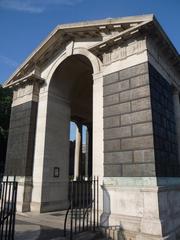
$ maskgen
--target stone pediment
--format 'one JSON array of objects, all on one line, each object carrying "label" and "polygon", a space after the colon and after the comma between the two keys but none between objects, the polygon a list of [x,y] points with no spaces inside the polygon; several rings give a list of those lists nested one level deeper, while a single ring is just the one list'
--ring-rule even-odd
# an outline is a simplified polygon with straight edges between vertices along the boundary
[{"label": "stone pediment", "polygon": [[[172,56],[174,53],[175,62],[179,61],[179,57],[177,52],[164,32],[153,15],[144,15],[140,16],[136,16],[112,19],[110,18],[101,20],[60,25],[55,28],[49,35],[32,53],[15,72],[5,83],[4,86],[14,85],[15,82],[20,80],[24,78],[32,72],[36,72],[43,67],[48,61],[54,57],[61,51],[65,51],[68,44],[75,43],[73,42],[79,43],[79,45],[85,46],[88,50],[97,56],[103,61],[104,53],[108,53],[106,52],[114,46],[118,46],[129,38],[136,37],[136,34],[148,32],[156,38],[155,34],[158,35],[158,39],[163,37],[163,46],[170,47]],[[106,65],[108,56],[104,56],[106,57],[105,63]],[[155,32],[152,28],[157,30]],[[81,44],[85,42],[85,45]]]}]

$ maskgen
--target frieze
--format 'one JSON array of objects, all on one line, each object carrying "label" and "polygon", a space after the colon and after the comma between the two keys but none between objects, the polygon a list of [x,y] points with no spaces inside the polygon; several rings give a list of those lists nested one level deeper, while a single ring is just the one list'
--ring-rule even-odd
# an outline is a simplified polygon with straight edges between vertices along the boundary
[{"label": "frieze", "polygon": [[130,42],[123,46],[114,47],[111,51],[105,52],[103,55],[103,63],[105,64],[109,64],[114,61],[120,60],[132,55],[137,54],[145,50],[146,48],[146,43],[144,39],[142,41],[142,39],[140,40],[136,40],[132,42]]}]

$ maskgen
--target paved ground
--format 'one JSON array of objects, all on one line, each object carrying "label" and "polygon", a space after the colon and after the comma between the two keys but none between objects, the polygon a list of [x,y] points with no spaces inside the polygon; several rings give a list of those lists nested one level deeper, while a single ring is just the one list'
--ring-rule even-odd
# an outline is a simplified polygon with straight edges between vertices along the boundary
[{"label": "paved ground", "polygon": [[26,214],[20,214],[22,215],[17,214],[16,218],[15,239],[16,240],[60,240],[64,240],[63,234],[64,214],[63,212],[56,212],[58,213],[42,214],[38,215]]},{"label": "paved ground", "polygon": [[[53,213],[37,214],[37,215],[29,213],[27,214],[17,214],[16,218],[15,239],[16,240],[65,240],[63,233],[64,225],[65,212],[57,212]],[[89,232],[86,232],[81,234],[76,237],[77,240],[91,240],[102,239],[98,237],[97,238],[97,234]]]}]

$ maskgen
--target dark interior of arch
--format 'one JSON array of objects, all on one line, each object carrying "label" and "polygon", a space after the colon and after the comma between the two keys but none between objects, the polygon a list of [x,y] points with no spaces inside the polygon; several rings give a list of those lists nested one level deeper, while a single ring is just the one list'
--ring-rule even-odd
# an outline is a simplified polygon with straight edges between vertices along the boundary
[{"label": "dark interior of arch", "polygon": [[93,71],[91,63],[88,58],[82,55],[72,55],[62,62],[56,70],[52,78],[50,86],[50,92],[70,102],[71,112],[71,120],[74,121],[79,120],[85,123],[92,123],[92,94],[93,80],[92,75]]}]

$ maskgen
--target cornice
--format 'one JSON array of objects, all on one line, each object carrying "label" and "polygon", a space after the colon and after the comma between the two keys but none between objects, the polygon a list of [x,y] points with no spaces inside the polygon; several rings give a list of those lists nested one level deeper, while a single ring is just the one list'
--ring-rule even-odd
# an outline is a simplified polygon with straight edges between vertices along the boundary
[{"label": "cornice", "polygon": [[11,83],[6,85],[5,87],[8,88],[14,88],[19,87],[19,86],[28,84],[36,82],[39,84],[43,84],[45,81],[44,79],[33,73],[32,73],[28,75],[15,81]]}]

